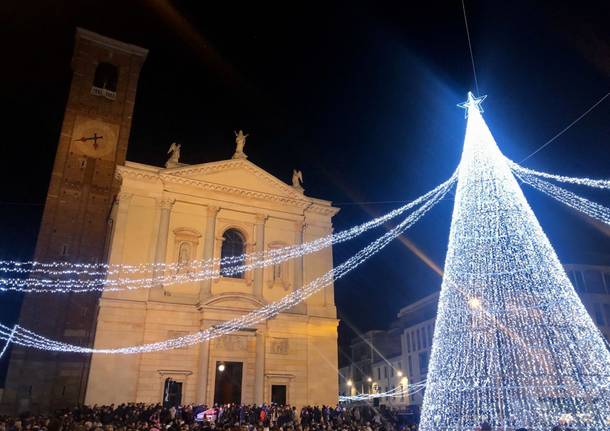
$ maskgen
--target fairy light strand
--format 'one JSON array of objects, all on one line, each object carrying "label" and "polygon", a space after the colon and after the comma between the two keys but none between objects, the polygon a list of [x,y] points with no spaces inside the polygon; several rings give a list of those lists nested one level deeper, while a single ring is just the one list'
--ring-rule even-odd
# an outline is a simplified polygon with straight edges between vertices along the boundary
[{"label": "fairy light strand", "polygon": [[[154,263],[134,264],[74,263],[62,261],[49,262],[0,260],[0,271],[7,270],[18,272],[35,272],[39,271],[55,275],[69,274],[82,275],[110,275],[127,271],[175,270],[180,268],[180,264],[175,262],[167,263],[162,262]],[[314,243],[323,243],[334,237],[339,239],[344,235],[351,238],[362,232],[380,225],[392,219],[428,199],[443,187],[445,182],[412,201],[407,203],[399,208],[379,217],[341,232],[322,237],[308,243],[287,246],[276,249],[220,258],[214,258],[206,260],[195,260],[190,263],[194,266],[214,265],[238,263],[248,258],[259,259],[266,255],[272,257],[286,253],[293,249],[299,249]],[[43,268],[53,268],[45,272]]]},{"label": "fairy light strand", "polygon": [[404,398],[409,397],[425,389],[425,381],[412,384],[400,384],[395,388],[384,392],[362,393],[346,396],[339,396],[339,402],[346,402],[367,401],[379,398]]},{"label": "fairy light strand", "polygon": [[506,157],[507,162],[512,170],[517,174],[524,175],[528,175],[554,180],[559,182],[586,186],[606,190],[610,190],[610,180],[572,177],[533,170],[522,166],[507,158]]},{"label": "fairy light strand", "polygon": [[[411,209],[426,202],[438,192],[455,180],[455,174],[449,179],[425,194],[395,210],[358,226],[302,244],[245,255],[236,258],[209,260],[199,270],[200,261],[182,266],[178,265],[175,270],[165,270],[161,276],[134,277],[135,269],[129,277],[103,277],[90,279],[82,278],[83,274],[98,274],[84,269],[80,274],[72,270],[59,271],[37,268],[36,272],[54,275],[61,274],[72,276],[78,274],[79,278],[68,277],[64,279],[56,277],[46,278],[39,276],[25,279],[14,277],[0,278],[0,291],[17,291],[33,293],[84,293],[96,291],[116,291],[142,289],[162,285],[167,286],[175,284],[221,278],[220,263],[228,263],[229,267],[223,267],[222,276],[227,276],[277,264],[293,258],[313,253],[330,246],[350,240],[393,219]],[[10,272],[13,268],[17,273],[28,271],[20,266],[0,266],[0,272]],[[230,265],[231,259],[239,264]]]},{"label": "fairy light strand", "polygon": [[[401,222],[341,264],[301,288],[294,291],[276,302],[268,304],[247,314],[195,333],[158,342],[119,348],[92,348],[55,341],[18,326],[13,337],[12,342],[26,347],[61,352],[109,354],[135,354],[176,349],[196,344],[249,327],[274,316],[306,299],[316,292],[341,278],[380,251],[395,238],[411,227],[444,197],[455,181],[455,177],[444,185],[435,195],[414,212],[410,214]],[[5,325],[0,331],[0,339],[8,339]]]},{"label": "fairy light strand", "polygon": [[610,225],[610,208],[589,200],[570,191],[562,188],[551,183],[530,175],[515,173],[516,177],[525,183],[560,202],[597,220]]},{"label": "fairy light strand", "polygon": [[[583,306],[513,175],[564,203],[593,216],[607,221],[608,209],[540,178],[604,189],[610,186],[609,181],[568,177],[528,170],[503,157],[481,115],[479,99],[470,94],[465,105],[468,119],[463,151],[457,174],[412,204],[411,208],[421,205],[394,227],[338,266],[281,299],[244,315],[198,332],[158,342],[118,348],[93,348],[60,342],[16,325],[12,328],[0,324],[0,339],[6,341],[3,353],[11,343],[31,348],[60,352],[108,354],[135,354],[183,348],[252,326],[290,308],[352,271],[413,225],[443,198],[458,179],[446,260],[420,426],[421,431],[469,430],[485,420],[498,430],[523,426],[533,429],[547,429],[569,416],[573,428],[584,431],[603,429],[610,424],[610,354],[600,333]],[[175,269],[175,264],[123,266],[110,266],[52,263],[47,265],[33,262],[32,267],[61,274],[90,274],[105,268],[109,273],[156,268]],[[253,265],[273,259],[288,258],[303,245],[284,248],[269,254],[246,255]],[[361,400],[377,396],[388,396],[423,389],[424,383],[377,394],[357,394],[344,400]],[[24,263],[3,261],[2,268],[22,268]],[[211,271],[221,259],[199,262]],[[335,244],[331,235],[320,239],[320,244]],[[242,260],[229,260],[222,263],[238,263]],[[349,233],[337,238],[351,238]],[[137,278],[135,283],[146,284]]]},{"label": "fairy light strand", "polygon": [[0,359],[1,359],[7,350],[14,336],[15,332],[17,328],[17,325],[15,325],[8,335],[5,344],[3,348],[0,352]]}]

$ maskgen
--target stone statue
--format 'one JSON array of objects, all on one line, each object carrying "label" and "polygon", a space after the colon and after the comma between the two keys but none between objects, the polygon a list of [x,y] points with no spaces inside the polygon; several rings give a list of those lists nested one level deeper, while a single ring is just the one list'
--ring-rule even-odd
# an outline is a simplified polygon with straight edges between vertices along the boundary
[{"label": "stone statue", "polygon": [[180,266],[186,266],[190,261],[190,244],[189,244],[185,242],[181,244],[180,243],[178,258],[178,262]]},{"label": "stone statue", "polygon": [[294,169],[293,168],[292,182],[292,186],[296,189],[300,191],[304,191],[304,188],[302,187],[303,179],[302,171]]},{"label": "stone statue", "polygon": [[242,130],[239,130],[239,132],[234,131],[235,137],[236,148],[235,152],[233,156],[234,159],[245,158],[247,158],[247,156],[244,152],[244,148],[246,143],[246,138],[250,135],[248,134],[244,134]]},{"label": "stone statue", "polygon": [[167,153],[168,154],[172,153],[171,154],[165,165],[167,167],[165,168],[170,168],[177,167],[179,164],[180,152],[181,145],[174,142],[175,143],[172,143]]}]

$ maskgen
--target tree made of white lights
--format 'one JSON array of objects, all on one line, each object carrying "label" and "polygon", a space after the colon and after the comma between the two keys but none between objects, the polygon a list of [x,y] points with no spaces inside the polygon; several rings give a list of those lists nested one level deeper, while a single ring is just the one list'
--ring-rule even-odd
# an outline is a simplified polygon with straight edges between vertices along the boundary
[{"label": "tree made of white lights", "polygon": [[467,125],[456,193],[444,272],[420,426],[421,431],[470,430],[485,421],[498,430],[524,428],[531,430],[548,430],[562,421],[579,430],[610,430],[610,354],[601,335],[581,302],[562,267],[555,252],[518,185],[507,160],[500,151],[481,114],[480,105],[481,99],[469,94],[468,101],[462,105],[467,111]]}]

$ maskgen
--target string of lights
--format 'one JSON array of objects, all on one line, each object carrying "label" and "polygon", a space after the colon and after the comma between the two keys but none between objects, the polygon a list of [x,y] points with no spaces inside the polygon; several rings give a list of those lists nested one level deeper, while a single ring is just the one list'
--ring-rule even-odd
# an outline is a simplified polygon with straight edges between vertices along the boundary
[{"label": "string of lights", "polygon": [[606,190],[610,190],[610,180],[602,179],[581,178],[564,176],[545,172],[537,171],[521,166],[510,159],[506,158],[507,162],[512,170],[517,174],[522,175],[528,175],[547,179],[551,179],[559,182],[580,185]]},{"label": "string of lights", "polygon": [[[455,181],[449,181],[431,198],[397,225],[369,244],[338,266],[277,301],[266,305],[247,314],[195,333],[158,342],[119,348],[94,348],[78,346],[49,339],[19,326],[16,327],[11,342],[27,347],[58,352],[111,354],[134,354],[182,348],[228,334],[254,325],[268,319],[301,302],[316,292],[341,278],[380,251],[395,238],[411,227],[444,197]],[[9,340],[8,327],[0,325],[0,339]]]},{"label": "string of lights", "polygon": [[[402,221],[339,265],[281,299],[239,317],[187,335],[151,343],[123,347],[79,346],[52,339],[17,325],[10,327],[0,324],[0,340],[6,341],[2,355],[11,343],[40,350],[88,354],[137,354],[183,348],[253,326],[290,308],[354,270],[418,221],[443,198],[456,181],[457,187],[427,381],[374,394],[357,394],[339,398],[347,402],[411,394],[426,388],[420,426],[421,431],[467,431],[486,420],[494,429],[549,429],[561,421],[569,420],[572,428],[589,431],[607,429],[610,424],[610,354],[600,333],[581,302],[517,182],[517,178],[565,204],[610,224],[610,210],[542,179],[606,189],[610,188],[609,181],[567,177],[528,170],[505,158],[498,147],[481,114],[480,105],[484,97],[476,98],[470,92],[465,106],[468,118],[461,161],[456,174],[427,194],[410,203],[413,210]],[[175,263],[107,266],[31,262],[29,266],[42,274],[65,275],[66,280],[77,283],[75,275],[95,275],[108,290],[151,285],[162,280],[179,283],[193,280],[192,275],[176,274],[130,279],[111,276],[112,283],[104,281],[106,273],[121,276],[126,271],[175,271],[181,269]],[[218,277],[217,264],[233,264],[237,271],[264,266],[308,252],[302,245],[285,247],[268,254],[250,254],[224,261],[217,259],[199,261],[195,276]],[[334,235],[306,244],[313,249],[338,243]],[[23,263],[4,261],[3,268],[27,269]],[[382,222],[371,220],[376,226],[408,211],[404,209]],[[73,284],[91,289],[95,285]],[[366,223],[352,229],[372,226]],[[355,237],[360,232],[349,230]]]},{"label": "string of lights", "polygon": [[610,355],[600,334],[572,286],[555,252],[524,196],[507,160],[500,151],[479,110],[480,101],[470,93],[466,105],[468,120],[459,172],[447,252],[420,424],[420,431],[469,431],[485,421],[494,429],[551,429],[566,413],[574,418],[572,427],[579,430],[603,430],[610,424]]},{"label": "string of lights", "polygon": [[9,333],[4,346],[3,348],[0,352],[0,359],[1,359],[7,350],[14,336],[14,334],[17,328],[17,325],[15,325]]},{"label": "string of lights", "polygon": [[413,384],[401,384],[397,387],[384,392],[360,393],[348,396],[344,395],[339,397],[339,402],[346,402],[367,401],[379,398],[407,398],[425,389],[426,383],[423,381]]},{"label": "string of lights", "polygon": [[515,173],[516,177],[525,183],[560,202],[589,216],[602,222],[610,225],[610,208],[589,200],[570,191],[531,175]]},{"label": "string of lights", "polygon": [[[324,248],[353,239],[371,229],[378,227],[415,207],[430,200],[436,193],[455,181],[455,172],[449,179],[425,194],[395,210],[355,227],[302,244],[239,256],[230,258],[191,262],[185,265],[172,264],[175,270],[164,270],[160,275],[137,277],[138,272],[142,270],[140,266],[127,270],[121,276],[88,278],[82,275],[96,275],[101,273],[85,269],[78,273],[71,269],[59,270],[36,267],[37,276],[28,278],[12,277],[0,278],[0,291],[16,291],[34,293],[83,293],[97,291],[117,291],[147,288],[162,285],[166,286],[175,284],[193,282],[233,275],[277,264],[290,259],[319,251]],[[17,274],[28,272],[23,265],[0,265],[0,272],[10,272],[14,269]],[[41,275],[52,275],[46,278]]]},{"label": "string of lights", "polygon": [[[109,275],[133,271],[142,272],[157,270],[174,270],[183,268],[178,262],[165,263],[123,264],[85,263],[73,263],[62,261],[49,262],[0,260],[0,272],[19,272],[32,273],[41,272],[54,275],[72,274],[79,275]],[[265,256],[274,257],[310,246],[314,244],[322,244],[331,245],[327,242],[333,238],[337,241],[351,239],[396,217],[427,200],[443,187],[446,182],[454,181],[452,177],[423,195],[386,214],[364,223],[338,233],[328,235],[307,243],[288,246],[261,252],[245,253],[240,255],[221,258],[214,258],[206,260],[194,260],[189,264],[194,268],[200,266],[239,263],[247,259],[260,259]]]}]

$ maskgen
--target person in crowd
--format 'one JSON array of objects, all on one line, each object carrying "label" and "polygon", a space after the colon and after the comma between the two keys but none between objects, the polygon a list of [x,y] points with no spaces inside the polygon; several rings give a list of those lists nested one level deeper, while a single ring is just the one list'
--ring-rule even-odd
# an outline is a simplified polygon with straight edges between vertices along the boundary
[{"label": "person in crowd", "polygon": [[50,416],[38,416],[23,414],[19,418],[0,416],[0,431],[416,431],[416,427],[401,425],[397,419],[397,411],[387,408],[379,408],[366,405],[354,406],[306,406],[299,409],[289,405],[242,405],[232,404],[208,406],[165,406],[158,404],[126,403],[125,404],[101,406],[81,406],[71,409],[61,410]]}]

